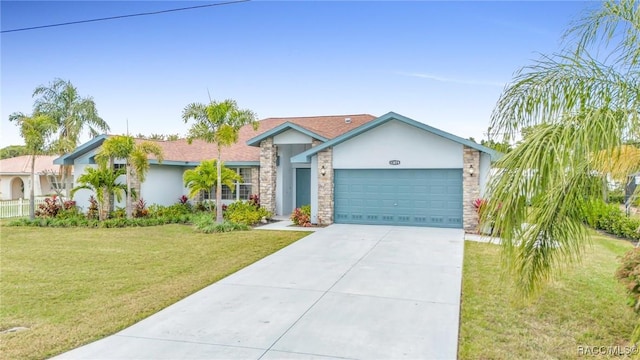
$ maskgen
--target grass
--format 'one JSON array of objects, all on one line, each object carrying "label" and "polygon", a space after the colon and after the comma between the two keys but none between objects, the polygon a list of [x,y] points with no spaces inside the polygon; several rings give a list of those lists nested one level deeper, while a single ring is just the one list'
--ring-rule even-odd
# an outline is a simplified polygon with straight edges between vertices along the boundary
[{"label": "grass", "polygon": [[593,245],[582,255],[582,262],[564,271],[561,276],[547,286],[538,297],[526,303],[515,296],[514,288],[500,277],[500,246],[466,241],[465,248],[459,355],[459,359],[550,359],[579,357],[578,346],[629,346],[628,340],[638,317],[627,305],[627,299],[624,289],[614,278],[614,273],[619,264],[619,257],[633,247],[626,241],[594,234]]},{"label": "grass", "polygon": [[1,227],[0,282],[2,287],[0,295],[0,331],[19,326],[30,328],[22,332],[0,334],[0,353],[3,359],[37,359],[49,357],[116,332],[142,319],[208,285],[294,242],[307,234],[303,232],[247,231],[210,235],[197,233],[180,224],[144,228],[108,229]]}]

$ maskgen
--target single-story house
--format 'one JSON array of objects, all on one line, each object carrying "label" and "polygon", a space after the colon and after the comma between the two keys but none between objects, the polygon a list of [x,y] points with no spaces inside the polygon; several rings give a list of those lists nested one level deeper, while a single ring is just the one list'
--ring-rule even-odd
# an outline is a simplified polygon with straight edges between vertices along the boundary
[{"label": "single-story house", "polygon": [[[0,200],[15,200],[29,197],[31,166],[31,155],[24,155],[0,160]],[[34,194],[36,197],[49,196],[55,194],[55,190],[64,188],[59,175],[59,167],[52,162],[59,156],[40,155],[36,157],[34,184],[35,182]]]},{"label": "single-story house", "polygon": [[[226,166],[239,172],[245,180],[236,184],[236,189],[223,189],[224,202],[246,199],[252,194],[260,194],[261,205],[276,215],[289,215],[296,207],[311,204],[311,222],[320,224],[341,223],[411,225],[475,229],[478,222],[472,200],[483,196],[494,151],[486,147],[392,112],[376,118],[365,114],[353,115],[285,118],[269,118],[261,121],[257,131],[248,126],[241,129],[238,143],[222,150],[222,158]],[[147,180],[139,185],[139,192],[146,202],[167,205],[175,203],[180,196],[189,194],[182,181],[184,171],[216,156],[215,146],[197,140],[190,145],[184,140],[157,142],[163,148],[165,160],[160,164],[153,158]],[[107,136],[102,134],[56,160],[55,164],[74,164],[75,178],[81,175],[86,166],[95,166],[94,156]],[[88,200],[89,192],[77,192],[76,200],[80,206]]]}]

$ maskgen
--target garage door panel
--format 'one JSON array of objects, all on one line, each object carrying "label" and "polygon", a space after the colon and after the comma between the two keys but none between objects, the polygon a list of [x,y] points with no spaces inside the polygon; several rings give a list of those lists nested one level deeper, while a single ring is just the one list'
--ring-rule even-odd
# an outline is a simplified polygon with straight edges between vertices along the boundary
[{"label": "garage door panel", "polygon": [[399,169],[389,170],[337,169],[335,173],[335,221],[341,223],[381,224],[448,227],[462,228],[462,169]]}]

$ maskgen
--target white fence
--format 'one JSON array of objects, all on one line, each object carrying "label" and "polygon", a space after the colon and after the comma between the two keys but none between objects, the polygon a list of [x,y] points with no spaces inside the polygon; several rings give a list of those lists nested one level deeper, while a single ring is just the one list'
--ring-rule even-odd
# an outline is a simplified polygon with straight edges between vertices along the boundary
[{"label": "white fence", "polygon": [[[0,201],[0,218],[7,218],[29,216],[29,199],[17,199],[19,200]],[[44,199],[35,199],[35,205],[36,211],[39,204],[45,203]]]}]

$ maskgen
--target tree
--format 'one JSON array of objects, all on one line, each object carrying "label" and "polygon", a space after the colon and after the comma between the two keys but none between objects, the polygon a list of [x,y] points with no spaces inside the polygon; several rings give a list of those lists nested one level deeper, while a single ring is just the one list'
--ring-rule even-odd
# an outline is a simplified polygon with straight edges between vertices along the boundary
[{"label": "tree", "polygon": [[163,160],[163,153],[161,147],[152,142],[148,141],[136,143],[134,138],[130,136],[113,136],[104,141],[100,151],[96,157],[96,161],[102,165],[111,168],[115,159],[124,159],[125,163],[126,187],[127,191],[126,202],[126,214],[128,218],[132,218],[132,200],[133,192],[131,188],[131,178],[134,176],[139,183],[144,182],[147,173],[149,169],[149,164],[148,155],[153,154],[160,164]]},{"label": "tree", "polygon": [[21,156],[25,155],[29,155],[27,148],[23,145],[11,145],[0,149],[0,159],[4,159]]},{"label": "tree", "polygon": [[124,169],[120,169],[114,170],[102,164],[96,168],[92,167],[86,167],[84,172],[77,180],[78,185],[71,190],[71,197],[79,190],[84,189],[90,190],[94,192],[99,205],[99,220],[104,220],[108,218],[109,209],[108,200],[112,193],[119,202],[122,198],[122,194],[127,192],[126,185],[118,182],[118,177],[125,173]]},{"label": "tree", "polygon": [[222,147],[226,147],[237,142],[240,128],[249,124],[256,130],[259,124],[256,119],[256,115],[252,111],[248,110],[239,109],[235,100],[225,100],[221,102],[212,101],[207,105],[199,103],[192,103],[186,106],[182,115],[184,122],[194,121],[188,132],[187,140],[190,145],[194,139],[199,139],[216,145],[217,151],[216,213],[216,221],[220,223],[223,221],[221,202],[222,162],[221,155]]},{"label": "tree", "polygon": [[[217,186],[217,167],[217,160],[211,161],[204,161],[194,169],[185,170],[183,177],[184,183],[187,188],[189,188],[189,197],[193,198],[197,196],[202,192],[208,193],[210,199],[211,189]],[[233,190],[235,189],[235,183],[238,181],[242,182],[243,180],[241,176],[235,171],[228,168],[221,164],[221,183]]]},{"label": "tree", "polygon": [[34,189],[35,183],[35,163],[36,157],[44,152],[46,148],[48,139],[56,128],[56,123],[49,117],[45,115],[40,115],[26,116],[20,113],[15,113],[10,116],[9,120],[15,122],[20,128],[20,133],[24,140],[26,149],[31,156],[30,187],[29,208],[29,215],[31,219],[35,219],[35,194]]},{"label": "tree", "polygon": [[589,239],[589,234],[582,221],[583,210],[594,200],[602,198],[605,174],[598,170],[604,167],[597,159],[614,159],[625,139],[636,138],[640,130],[640,74],[638,64],[640,60],[640,13],[636,0],[606,1],[599,8],[589,10],[564,34],[565,48],[560,53],[543,57],[532,65],[522,68],[500,97],[492,115],[490,133],[504,133],[504,140],[513,139],[518,132],[528,127],[526,136],[514,150],[503,157],[495,164],[499,174],[490,180],[488,191],[491,197],[480,221],[493,221],[495,232],[501,235],[507,268],[514,274],[521,290],[527,295],[531,294],[553,275],[553,270],[580,258],[580,254]]},{"label": "tree", "polygon": [[[77,147],[80,140],[80,135],[86,130],[92,138],[103,132],[109,131],[109,126],[98,114],[93,98],[80,96],[77,89],[71,82],[57,78],[47,86],[41,84],[33,91],[33,97],[38,97],[34,103],[34,113],[47,115],[57,123],[57,139],[52,145],[52,150],[59,154],[65,154],[71,152]],[[71,165],[61,165],[62,180],[69,195],[69,187],[67,182],[71,174]]]}]

